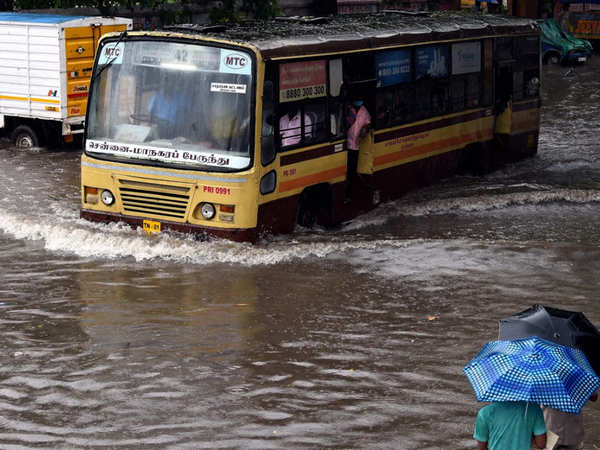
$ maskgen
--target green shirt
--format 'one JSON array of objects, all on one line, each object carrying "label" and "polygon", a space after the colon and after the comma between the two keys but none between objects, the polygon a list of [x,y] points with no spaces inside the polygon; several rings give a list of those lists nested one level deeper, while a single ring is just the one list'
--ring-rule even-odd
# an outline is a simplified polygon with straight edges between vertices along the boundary
[{"label": "green shirt", "polygon": [[473,437],[479,441],[488,443],[489,450],[530,450],[533,436],[544,434],[546,430],[543,414],[538,404],[523,402],[496,402],[482,408],[478,413]]}]

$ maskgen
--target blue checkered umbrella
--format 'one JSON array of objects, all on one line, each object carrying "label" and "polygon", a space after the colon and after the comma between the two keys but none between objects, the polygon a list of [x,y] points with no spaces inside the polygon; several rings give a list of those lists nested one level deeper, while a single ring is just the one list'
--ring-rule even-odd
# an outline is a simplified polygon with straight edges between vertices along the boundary
[{"label": "blue checkered umbrella", "polygon": [[569,413],[578,413],[591,395],[600,387],[600,380],[594,372],[582,351],[550,342],[537,337],[523,339],[488,342],[477,355],[463,370],[474,388],[478,401],[528,401],[540,404]]}]

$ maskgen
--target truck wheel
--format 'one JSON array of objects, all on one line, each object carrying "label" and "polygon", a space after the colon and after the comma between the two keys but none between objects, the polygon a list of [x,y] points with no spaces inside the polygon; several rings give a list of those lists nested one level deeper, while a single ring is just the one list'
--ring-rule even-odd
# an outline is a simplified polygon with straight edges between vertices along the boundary
[{"label": "truck wheel", "polygon": [[557,53],[551,52],[550,52],[543,56],[543,64],[550,64],[555,65],[560,63],[560,57]]},{"label": "truck wheel", "polygon": [[26,125],[20,125],[15,128],[11,134],[11,140],[16,147],[23,149],[27,149],[39,146],[40,142],[39,138],[36,132],[30,127]]}]

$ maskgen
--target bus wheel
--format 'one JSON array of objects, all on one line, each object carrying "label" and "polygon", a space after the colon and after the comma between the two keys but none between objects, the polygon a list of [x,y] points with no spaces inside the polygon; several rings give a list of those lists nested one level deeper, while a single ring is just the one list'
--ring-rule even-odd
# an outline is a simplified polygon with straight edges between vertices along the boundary
[{"label": "bus wheel", "polygon": [[311,228],[317,224],[327,226],[331,225],[331,192],[329,186],[325,184],[312,186],[303,191],[299,201],[296,218],[296,223],[304,227]]},{"label": "bus wheel", "polygon": [[27,149],[39,146],[40,141],[38,136],[36,132],[30,127],[26,125],[20,125],[15,128],[11,134],[11,142],[18,148],[23,149]]},{"label": "bus wheel", "polygon": [[298,207],[296,219],[297,224],[303,227],[312,228],[316,223],[317,215],[316,210],[316,206],[312,197],[308,192],[304,192],[301,196]]}]

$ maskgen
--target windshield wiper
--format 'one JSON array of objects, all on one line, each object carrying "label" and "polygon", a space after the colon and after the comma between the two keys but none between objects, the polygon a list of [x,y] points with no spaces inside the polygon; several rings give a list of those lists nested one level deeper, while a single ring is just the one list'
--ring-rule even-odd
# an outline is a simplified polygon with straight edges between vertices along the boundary
[{"label": "windshield wiper", "polygon": [[[90,83],[91,84],[95,81],[106,68],[112,65],[114,61],[118,58],[118,55],[115,55],[95,73],[93,74],[91,78]],[[127,34],[127,31],[123,31],[120,35],[114,46],[116,48],[119,44]]]}]

